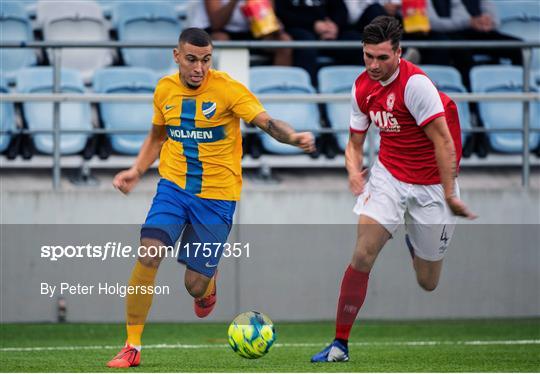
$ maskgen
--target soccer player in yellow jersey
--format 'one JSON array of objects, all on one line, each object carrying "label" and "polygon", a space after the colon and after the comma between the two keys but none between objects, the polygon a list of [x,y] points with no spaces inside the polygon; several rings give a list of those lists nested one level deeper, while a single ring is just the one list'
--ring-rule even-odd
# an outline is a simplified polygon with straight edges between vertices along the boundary
[{"label": "soccer player in yellow jersey", "polygon": [[[247,88],[224,73],[211,69],[213,47],[209,35],[201,29],[189,28],[181,33],[178,44],[173,53],[175,61],[179,66],[179,72],[162,78],[155,89],[153,125],[132,168],[116,174],[113,186],[126,195],[134,188],[143,174],[159,156],[159,172],[161,176],[153,202],[141,231],[141,244],[142,248],[174,246],[182,233],[182,243],[178,261],[186,265],[184,281],[186,289],[194,298],[194,309],[197,316],[205,318],[213,309],[216,302],[216,270],[222,252],[218,250],[210,256],[203,251],[185,251],[185,243],[206,243],[225,243],[231,228],[236,201],[240,199],[242,180],[241,160],[242,142],[239,119],[253,124],[281,142],[299,147],[306,152],[314,152],[314,135],[308,132],[297,133],[285,122],[271,118],[259,101]],[[152,293],[137,292],[126,296],[127,339],[125,347],[106,365],[116,368],[138,366],[140,362],[141,336],[152,301]],[[164,253],[155,256],[147,251],[140,255],[133,269],[129,282],[129,286],[153,286],[157,271]]]}]

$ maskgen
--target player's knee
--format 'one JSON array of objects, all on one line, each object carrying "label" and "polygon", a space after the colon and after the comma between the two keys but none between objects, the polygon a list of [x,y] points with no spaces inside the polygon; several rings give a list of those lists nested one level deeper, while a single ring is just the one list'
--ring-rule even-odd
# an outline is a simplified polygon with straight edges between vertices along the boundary
[{"label": "player's knee", "polygon": [[[141,264],[148,267],[159,267],[162,258],[162,254],[157,249],[164,247],[164,244],[160,241],[156,239],[148,238],[141,238],[140,242],[141,246],[138,255],[139,255],[138,259]],[[148,250],[149,248],[156,249],[155,251]]]}]

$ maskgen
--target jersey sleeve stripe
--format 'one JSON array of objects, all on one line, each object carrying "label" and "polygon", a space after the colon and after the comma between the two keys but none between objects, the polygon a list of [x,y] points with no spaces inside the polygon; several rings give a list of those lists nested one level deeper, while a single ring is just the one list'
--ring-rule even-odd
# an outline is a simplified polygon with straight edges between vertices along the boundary
[{"label": "jersey sleeve stripe", "polygon": [[368,128],[367,128],[363,130],[361,130],[350,127],[350,132],[355,133],[366,133],[368,130]]},{"label": "jersey sleeve stripe", "polygon": [[356,92],[356,83],[354,83],[351,90],[351,107],[349,124],[350,128],[351,128],[359,132],[362,132],[367,130],[369,126],[370,122],[367,116],[360,109],[357,101]]},{"label": "jersey sleeve stripe", "polygon": [[437,118],[445,115],[445,113],[444,112],[440,112],[438,113],[433,115],[429,117],[421,123],[420,122],[419,127],[422,127],[426,125],[432,121]]},{"label": "jersey sleeve stripe", "polygon": [[260,114],[266,112],[266,109],[262,108],[258,109],[260,110],[255,110],[250,117],[247,118],[247,123],[249,124]]}]

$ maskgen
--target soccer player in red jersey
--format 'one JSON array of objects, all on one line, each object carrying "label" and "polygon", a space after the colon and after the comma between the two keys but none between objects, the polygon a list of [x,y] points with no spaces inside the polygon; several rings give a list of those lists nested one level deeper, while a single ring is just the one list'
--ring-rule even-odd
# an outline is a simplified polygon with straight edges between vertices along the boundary
[{"label": "soccer player in red jersey", "polygon": [[[381,16],[376,18],[364,29],[363,50],[366,69],[355,81],[352,88],[352,104],[350,122],[350,137],[346,150],[346,164],[351,192],[359,197],[353,211],[359,215],[357,241],[351,261],[343,276],[337,310],[335,341],[311,358],[312,362],[348,361],[348,340],[351,329],[365,298],[370,272],[379,253],[400,224],[405,224],[407,233],[405,239],[412,256],[418,283],[424,290],[433,291],[438,284],[444,255],[454,231],[457,216],[473,219],[474,215],[461,200],[456,179],[461,153],[461,136],[456,104],[443,93],[439,92],[431,81],[420,68],[401,58],[400,42],[402,30],[398,21],[393,17]],[[363,160],[363,147],[368,127],[372,122],[379,128],[381,141],[378,159],[371,170],[370,180],[366,183],[366,170],[362,170]]]}]

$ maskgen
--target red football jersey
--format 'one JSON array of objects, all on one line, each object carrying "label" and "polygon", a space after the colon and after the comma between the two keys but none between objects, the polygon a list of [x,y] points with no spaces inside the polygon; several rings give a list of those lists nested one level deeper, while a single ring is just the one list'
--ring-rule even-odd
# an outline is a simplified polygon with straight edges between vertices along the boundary
[{"label": "red football jersey", "polygon": [[395,178],[406,183],[426,185],[441,183],[435,156],[434,145],[421,128],[436,118],[445,116],[456,150],[456,163],[458,167],[461,156],[461,132],[456,104],[445,94],[437,91],[436,87],[421,69],[408,61],[401,59],[397,71],[386,81],[376,81],[371,79],[365,71],[357,78],[352,88],[352,105],[350,125],[351,132],[365,132],[373,122],[379,128],[381,138],[379,156],[381,162]]}]

